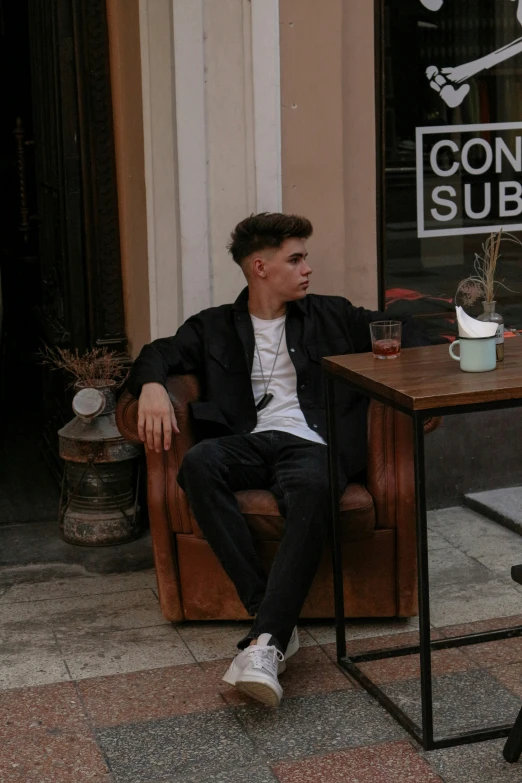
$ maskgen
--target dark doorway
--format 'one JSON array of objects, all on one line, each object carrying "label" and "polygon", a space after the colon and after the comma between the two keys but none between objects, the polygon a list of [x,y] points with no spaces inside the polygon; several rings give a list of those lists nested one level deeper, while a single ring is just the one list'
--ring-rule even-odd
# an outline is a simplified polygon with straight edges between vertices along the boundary
[{"label": "dark doorway", "polygon": [[40,363],[43,346],[77,349],[106,345],[124,351],[125,342],[120,263],[106,9],[104,0],[0,0],[0,79],[4,87],[0,125],[0,194],[4,208],[0,213],[0,266],[3,312],[0,345],[0,399],[4,414],[0,446],[0,524],[39,521],[57,517],[61,465],[58,455],[56,431],[71,418],[69,380]]}]

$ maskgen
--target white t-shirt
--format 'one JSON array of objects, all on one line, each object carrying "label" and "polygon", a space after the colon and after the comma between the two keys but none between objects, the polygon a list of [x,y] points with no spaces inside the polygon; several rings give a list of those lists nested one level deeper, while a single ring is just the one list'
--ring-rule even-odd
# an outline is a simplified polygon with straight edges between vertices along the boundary
[{"label": "white t-shirt", "polygon": [[[251,376],[254,398],[257,405],[265,393],[265,388],[272,372],[272,378],[266,390],[274,395],[268,405],[257,413],[257,425],[252,432],[261,432],[271,430],[284,431],[314,442],[325,444],[324,439],[309,427],[300,407],[297,394],[297,378],[295,368],[289,354],[286,342],[285,325],[286,316],[271,320],[264,320],[251,315],[256,345]],[[279,354],[276,353],[280,341]]]}]

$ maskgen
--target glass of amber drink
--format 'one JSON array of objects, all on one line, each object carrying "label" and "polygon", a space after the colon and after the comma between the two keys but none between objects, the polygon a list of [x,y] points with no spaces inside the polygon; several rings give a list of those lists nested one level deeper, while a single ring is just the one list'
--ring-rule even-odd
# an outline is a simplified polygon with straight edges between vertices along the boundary
[{"label": "glass of amber drink", "polygon": [[401,333],[402,323],[399,321],[390,320],[388,321],[377,321],[370,324],[370,328],[373,356],[378,359],[395,359],[400,355],[401,345]]}]

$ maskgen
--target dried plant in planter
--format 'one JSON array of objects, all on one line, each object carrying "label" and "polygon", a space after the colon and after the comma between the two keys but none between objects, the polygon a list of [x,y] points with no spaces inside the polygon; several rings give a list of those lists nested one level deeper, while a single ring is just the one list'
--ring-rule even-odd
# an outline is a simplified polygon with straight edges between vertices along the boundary
[{"label": "dried plant in planter", "polygon": [[460,281],[455,296],[455,301],[460,300],[463,306],[471,306],[480,301],[489,302],[495,301],[496,293],[499,287],[512,292],[501,280],[496,279],[498,261],[500,257],[500,245],[503,241],[515,243],[522,246],[522,242],[515,235],[501,231],[497,233],[492,233],[482,246],[482,254],[475,254],[474,267],[474,274]]},{"label": "dried plant in planter", "polygon": [[110,350],[105,347],[92,349],[82,354],[76,348],[74,351],[58,347],[52,348],[46,346],[42,352],[42,363],[49,365],[54,369],[60,369],[73,376],[73,380],[70,385],[81,383],[86,385],[99,386],[114,382],[117,387],[122,385],[128,376],[129,368],[123,363],[128,360],[125,355]]}]

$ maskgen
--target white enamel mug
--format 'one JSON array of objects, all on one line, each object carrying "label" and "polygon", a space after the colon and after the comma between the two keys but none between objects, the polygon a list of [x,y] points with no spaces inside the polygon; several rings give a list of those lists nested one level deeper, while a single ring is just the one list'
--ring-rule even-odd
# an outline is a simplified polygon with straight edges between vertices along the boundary
[{"label": "white enamel mug", "polygon": [[[460,369],[466,372],[486,372],[496,369],[496,353],[495,336],[491,337],[471,338],[461,337],[450,344],[449,349],[450,356],[455,360],[460,362]],[[454,348],[459,344],[460,352],[460,357],[454,353]]]}]

